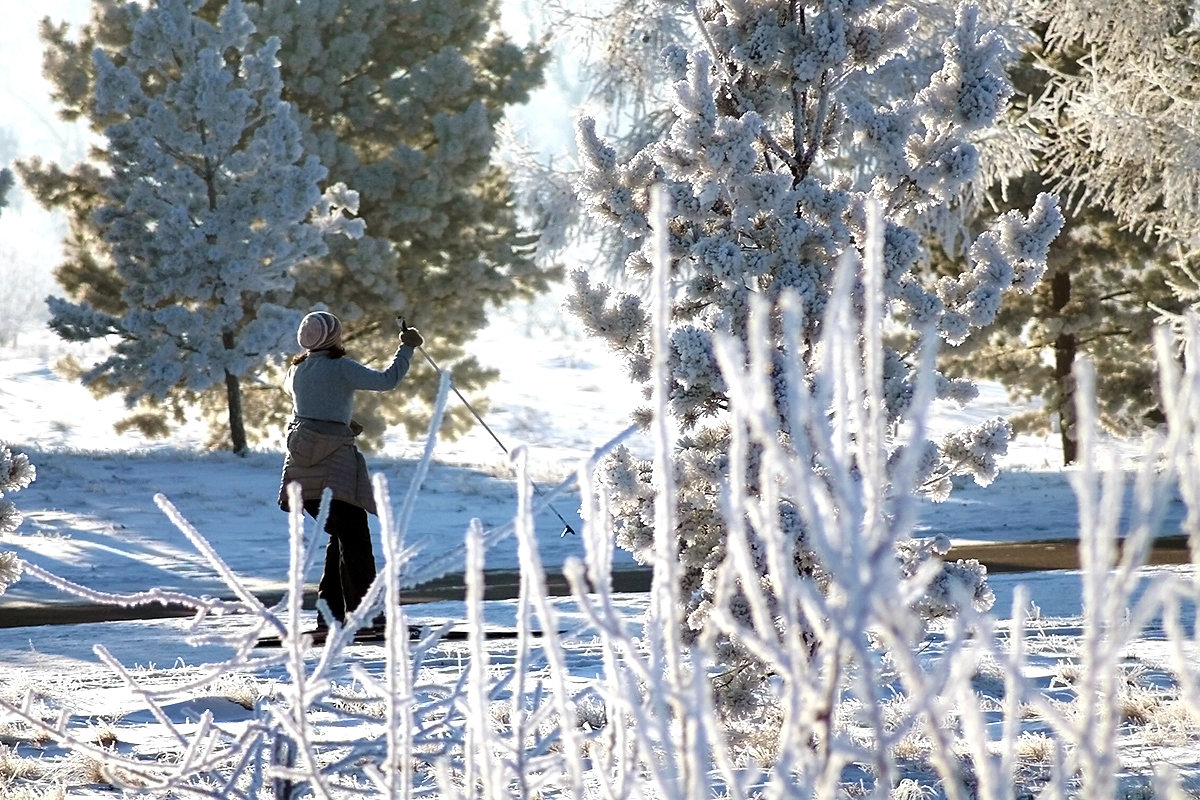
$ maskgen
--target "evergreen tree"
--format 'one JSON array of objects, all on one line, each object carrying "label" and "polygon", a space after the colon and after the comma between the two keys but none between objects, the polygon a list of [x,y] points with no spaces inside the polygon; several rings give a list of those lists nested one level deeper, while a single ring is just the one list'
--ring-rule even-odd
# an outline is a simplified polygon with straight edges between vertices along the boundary
[{"label": "evergreen tree", "polygon": [[304,155],[294,108],[282,100],[276,38],[253,47],[252,26],[239,0],[231,0],[215,26],[195,16],[196,0],[163,0],[140,16],[119,67],[100,49],[94,51],[96,112],[114,120],[106,129],[108,173],[101,176],[93,223],[102,231],[120,287],[122,314],[111,314],[83,302],[50,298],[51,326],[65,339],[83,341],[112,336],[118,339],[110,355],[84,372],[83,382],[120,389],[131,404],[143,397],[188,398],[216,386],[224,387],[230,446],[237,453],[246,449],[241,383],[244,376],[259,372],[290,340],[300,315],[289,308],[298,268],[326,252],[325,233],[334,230],[361,236],[361,221],[347,221],[340,211],[356,206],[354,195],[335,185],[323,198],[319,185],[327,173],[316,157]]},{"label": "evergreen tree", "polygon": [[[651,465],[619,450],[601,469],[618,523],[618,543],[643,561],[652,558],[656,536],[675,536],[682,563],[681,602],[687,610],[687,637],[700,637],[712,612],[727,525],[721,506],[722,485],[737,480],[766,495],[755,474],[730,476],[726,381],[714,359],[714,338],[730,336],[745,343],[752,299],[793,297],[799,305],[802,329],[792,341],[778,315],[770,332],[779,377],[798,366],[818,403],[823,391],[816,367],[823,347],[825,311],[839,276],[852,269],[858,314],[871,300],[863,297],[862,262],[872,208],[882,216],[882,293],[894,325],[953,345],[992,323],[1006,290],[1034,288],[1044,271],[1047,248],[1063,222],[1053,198],[1039,195],[1028,215],[1006,213],[973,241],[954,275],[927,282],[917,267],[927,256],[919,232],[976,178],[980,159],[974,140],[993,128],[1012,90],[1005,76],[1006,46],[1000,37],[980,29],[974,8],[965,6],[931,73],[924,44],[913,37],[918,15],[887,2],[716,2],[699,5],[705,48],[692,53],[669,47],[663,59],[672,74],[674,122],[664,137],[624,159],[596,135],[590,119],[580,123],[579,138],[587,167],[579,190],[593,215],[638,243],[625,271],[644,276],[651,261],[650,188],[666,186],[671,287],[668,396],[671,422],[684,435],[675,455],[677,526],[673,532],[656,529]],[[638,296],[615,293],[577,270],[572,308],[594,334],[626,357],[631,380],[646,385],[653,356],[648,311]],[[937,498],[947,496],[954,473],[971,473],[982,485],[991,481],[1008,438],[1007,422],[994,420],[924,447],[918,485]],[[886,420],[898,447],[920,367],[916,349],[888,349],[882,356]],[[730,665],[718,696],[736,712],[755,701],[754,687],[769,678],[738,642],[728,642]],[[977,565],[947,563],[924,608],[946,614],[956,607],[953,584],[975,603],[987,603],[987,589]],[[821,559],[805,546],[803,498],[782,498],[778,510],[796,539],[796,570],[820,583]],[[774,425],[797,444],[797,455],[815,448],[820,436],[796,427],[781,380]],[[964,401],[975,395],[971,382],[937,376],[937,396]],[[869,176],[842,168],[850,151],[874,166]],[[897,554],[907,562],[929,557],[936,548],[912,546]],[[749,613],[743,606],[723,609],[738,619]],[[809,467],[821,475],[820,453]],[[906,90],[924,73],[915,94]]]},{"label": "evergreen tree", "polygon": [[[564,93],[571,93],[596,124],[598,133],[619,153],[634,152],[662,137],[671,124],[670,75],[658,56],[666,46],[682,46],[688,50],[704,47],[703,20],[699,3],[653,0],[547,0],[523,5],[525,12],[544,26],[572,72],[555,76]],[[572,158],[543,163],[527,152],[517,168],[523,205],[533,211],[541,224],[541,249],[563,251],[569,244],[594,256],[595,265],[611,272],[612,284],[629,286],[622,273],[624,261],[636,244],[583,212],[574,189],[581,174]],[[906,72],[888,81],[859,81],[858,90],[875,98],[875,103],[913,96],[940,61],[941,45],[955,31],[954,4],[941,0],[909,0],[918,17],[911,30]],[[962,217],[981,200],[982,189],[999,176],[1009,176],[1032,164],[1032,135],[1019,126],[1007,126],[988,132],[986,154],[975,180],[961,187],[962,195],[921,222],[951,236],[961,233]],[[978,0],[981,16],[1014,49],[1029,37],[1026,20],[1008,0]],[[869,181],[873,164],[869,153],[861,153],[855,141],[842,141],[836,157],[839,172]]]},{"label": "evergreen tree", "polygon": [[1044,133],[1037,145],[1042,174],[1048,185],[1062,194],[1071,210],[1096,206],[1112,214],[1121,225],[1156,243],[1154,261],[1165,268],[1175,301],[1162,304],[1161,317],[1181,324],[1180,308],[1197,308],[1200,301],[1200,281],[1192,254],[1200,215],[1200,109],[1195,101],[1195,87],[1200,85],[1200,41],[1196,3],[1179,0],[1095,4],[1079,0],[1050,4],[1031,2],[1027,8],[1042,41],[1037,56],[1044,71],[1044,87],[1031,104],[1029,118]]},{"label": "evergreen tree", "polygon": [[[16,530],[23,521],[23,516],[12,501],[5,498],[5,494],[11,494],[29,485],[34,479],[37,472],[25,454],[13,453],[6,444],[0,443],[0,534],[10,533]],[[22,572],[22,561],[15,551],[0,551],[0,595],[3,595],[9,586],[19,580]]]},{"label": "evergreen tree", "polygon": [[[23,521],[23,515],[10,500],[4,499],[4,495],[14,493],[30,485],[36,477],[36,471],[26,454],[13,452],[6,444],[0,442],[0,534],[10,533],[16,530]],[[2,593],[4,580],[0,577],[0,593]]]},{"label": "evergreen tree", "polygon": [[[1064,230],[1051,247],[1046,275],[1033,292],[1007,294],[994,323],[985,334],[942,352],[940,361],[947,374],[999,381],[1014,399],[1039,406],[1009,417],[1015,431],[1045,434],[1057,430],[1064,465],[1076,461],[1075,390],[1072,367],[1077,357],[1086,356],[1096,367],[1096,402],[1099,421],[1109,432],[1130,436],[1162,421],[1153,356],[1153,332],[1163,312],[1180,313],[1184,306],[1173,284],[1173,259],[1163,245],[1123,228],[1111,213],[1095,205],[1068,213]],[[1029,194],[1011,186],[1006,193],[1008,201],[1017,203]],[[1045,187],[1044,178],[1032,174],[1023,184]]]},{"label": "evergreen tree", "polygon": [[[942,352],[941,361],[948,373],[997,380],[1006,386],[1014,400],[1041,400],[1041,407],[1011,417],[1015,430],[1046,433],[1057,423],[1064,464],[1076,461],[1075,396],[1072,367],[1077,356],[1087,356],[1096,366],[1096,399],[1100,421],[1110,432],[1127,436],[1161,420],[1155,389],[1152,332],[1163,313],[1178,315],[1186,304],[1179,296],[1180,264],[1171,238],[1144,235],[1153,224],[1148,217],[1120,219],[1115,212],[1119,205],[1107,202],[1102,194],[1085,191],[1067,208],[1065,229],[1052,246],[1045,280],[1031,293],[1011,293],[1005,299],[995,324],[984,335]],[[1024,56],[1012,73],[1017,92],[1006,125],[1034,134],[1027,140],[1034,158],[1018,176],[1003,175],[985,192],[990,208],[1021,208],[1038,192],[1065,186],[1058,155],[1076,145],[1077,127],[1058,118],[1053,124],[1040,104],[1065,84],[1076,82],[1095,55],[1079,43],[1048,37],[1048,22],[1033,19]],[[953,260],[943,260],[943,268],[953,269]]]},{"label": "evergreen tree", "polygon": [[1079,0],[1030,4],[1035,25],[1044,31],[1041,58],[1047,70],[1045,91],[1037,96],[1030,112],[1051,135],[1041,142],[1048,176],[1072,206],[1094,204],[1110,210],[1121,223],[1149,236],[1191,241],[1200,209],[1200,109],[1194,99],[1200,81],[1200,41],[1196,5],[1186,0],[1119,1],[1100,4]]},{"label": "evergreen tree", "polygon": [[[301,112],[303,149],[359,194],[359,215],[368,224],[364,237],[329,237],[327,256],[297,272],[290,307],[302,311],[321,305],[338,312],[347,326],[346,341],[356,357],[367,360],[391,355],[398,311],[425,330],[440,362],[453,365],[456,386],[465,391],[479,389],[496,374],[464,355],[465,346],[487,322],[487,308],[542,291],[557,270],[538,266],[530,255],[535,238],[521,229],[505,174],[491,162],[495,129],[508,105],[524,101],[541,78],[544,55],[534,47],[521,49],[499,34],[496,0],[447,0],[397,3],[380,0],[263,0],[244,4],[258,43],[277,36],[284,97]],[[99,204],[96,158],[68,170],[35,161],[21,165],[21,174],[45,205],[65,208],[71,221],[68,258],[56,275],[72,297],[112,314],[124,313],[120,279],[99,239],[92,212]],[[94,103],[96,73],[83,56],[100,46],[120,65],[120,51],[143,12],[141,5],[114,0],[95,0],[92,21],[75,36],[64,27],[43,23],[47,70],[66,118],[83,116],[102,129],[108,122]],[[411,433],[425,430],[437,381],[413,381],[413,402],[400,406],[391,398],[363,397],[356,408],[366,444],[377,443],[386,425],[403,422]],[[267,369],[245,391],[247,434],[251,442],[279,429],[291,409],[277,371]],[[134,421],[148,431],[162,430],[163,420],[183,414],[184,406],[154,407],[153,402]],[[472,419],[464,409],[452,409],[445,433],[464,430]],[[214,415],[221,399],[208,392],[188,399]],[[199,16],[212,20],[229,2],[212,0],[198,8]]]}]

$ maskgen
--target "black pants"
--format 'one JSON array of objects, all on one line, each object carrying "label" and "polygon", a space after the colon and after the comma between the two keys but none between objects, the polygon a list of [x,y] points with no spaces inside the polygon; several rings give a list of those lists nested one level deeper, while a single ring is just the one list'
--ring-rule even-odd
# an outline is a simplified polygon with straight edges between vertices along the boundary
[{"label": "black pants", "polygon": [[[326,551],[324,570],[318,589],[318,596],[326,601],[334,618],[341,621],[358,606],[376,575],[376,565],[371,543],[367,512],[359,506],[333,498],[324,530],[330,535]],[[304,501],[304,510],[316,519],[321,503],[317,500]]]}]

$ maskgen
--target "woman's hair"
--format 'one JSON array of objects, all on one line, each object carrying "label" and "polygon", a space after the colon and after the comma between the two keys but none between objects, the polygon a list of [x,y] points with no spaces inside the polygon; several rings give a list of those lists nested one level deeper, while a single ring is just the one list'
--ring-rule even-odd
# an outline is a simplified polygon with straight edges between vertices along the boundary
[{"label": "woman's hair", "polygon": [[[330,358],[340,358],[346,355],[346,351],[344,347],[339,345],[312,352],[328,352]],[[291,362],[292,366],[298,365],[307,359],[311,352],[306,350],[292,357]]]}]

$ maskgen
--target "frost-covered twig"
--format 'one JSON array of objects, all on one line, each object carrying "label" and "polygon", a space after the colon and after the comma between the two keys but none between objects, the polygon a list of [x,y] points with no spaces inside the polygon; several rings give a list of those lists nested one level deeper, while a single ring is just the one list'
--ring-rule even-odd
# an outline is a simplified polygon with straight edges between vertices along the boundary
[{"label": "frost-covered twig", "polygon": [[239,613],[247,608],[242,602],[195,596],[186,593],[162,589],[157,587],[138,592],[126,593],[106,592],[93,589],[60,577],[36,564],[26,562],[23,566],[24,574],[42,581],[57,589],[87,602],[127,608],[148,605],[180,606],[203,612]]}]

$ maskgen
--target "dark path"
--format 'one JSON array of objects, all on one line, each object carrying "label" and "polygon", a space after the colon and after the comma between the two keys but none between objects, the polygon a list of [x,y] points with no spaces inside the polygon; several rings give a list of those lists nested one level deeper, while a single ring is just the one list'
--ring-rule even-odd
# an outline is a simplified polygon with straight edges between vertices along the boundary
[{"label": "dark path", "polygon": [[[65,624],[188,616],[195,612],[184,607],[156,604],[134,607],[63,603],[43,604],[0,602],[0,628],[37,625]],[[1078,541],[1061,539],[1012,543],[987,543],[952,547],[947,559],[977,559],[993,573],[1071,569],[1079,569]],[[463,575],[450,575],[405,592],[400,600],[404,604],[463,599],[465,592]],[[1154,565],[1190,563],[1191,559],[1186,536],[1170,536],[1157,538],[1147,563]],[[520,575],[514,571],[494,571],[485,574],[485,600],[514,599],[519,593]],[[652,571],[644,568],[614,570],[612,578],[614,591],[624,593],[649,591]],[[564,596],[570,593],[567,581],[560,573],[550,572],[545,579],[551,596]],[[269,605],[277,602],[283,597],[281,591],[260,593],[259,598]],[[315,589],[305,593],[305,608],[315,608]]]},{"label": "dark path", "polygon": [[[134,607],[111,606],[87,603],[47,603],[5,602],[0,599],[0,628],[42,625],[72,624],[188,616],[196,613],[192,609],[182,606],[155,603]],[[405,605],[450,600],[462,600],[466,594],[463,575],[450,575],[402,593],[401,603]],[[520,574],[515,571],[490,571],[485,574],[485,600],[513,599],[519,595]],[[623,569],[613,572],[613,591],[624,593],[649,591],[651,574],[650,569]],[[548,573],[546,577],[547,590],[553,596],[567,596],[570,592],[567,580],[559,573]],[[277,603],[283,596],[282,590],[261,592],[256,596],[268,606]],[[314,586],[305,593],[304,608],[315,608],[316,595]]]},{"label": "dark path", "polygon": [[[952,559],[976,559],[986,566],[991,573],[1069,569],[1080,569],[1077,539],[1064,540],[1045,540],[1016,543],[988,543],[952,547],[946,558]],[[1176,535],[1156,538],[1146,564],[1153,565],[1184,564],[1192,561],[1186,536]]]}]

